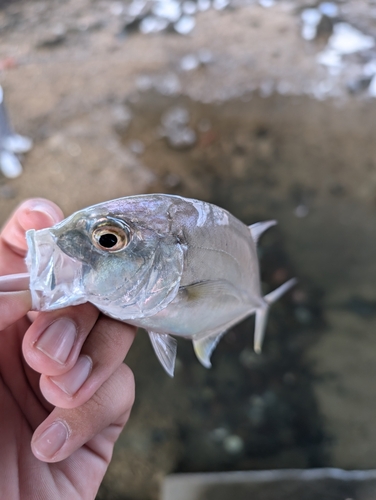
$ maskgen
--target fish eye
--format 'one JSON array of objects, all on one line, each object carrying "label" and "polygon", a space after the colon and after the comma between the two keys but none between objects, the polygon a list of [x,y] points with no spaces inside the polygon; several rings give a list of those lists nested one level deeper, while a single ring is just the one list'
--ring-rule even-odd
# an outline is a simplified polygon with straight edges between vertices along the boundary
[{"label": "fish eye", "polygon": [[92,233],[92,240],[94,244],[98,249],[110,252],[116,252],[121,250],[127,246],[129,242],[130,238],[130,234],[128,229],[124,227],[120,227],[116,225],[108,224],[103,224],[95,228]]}]

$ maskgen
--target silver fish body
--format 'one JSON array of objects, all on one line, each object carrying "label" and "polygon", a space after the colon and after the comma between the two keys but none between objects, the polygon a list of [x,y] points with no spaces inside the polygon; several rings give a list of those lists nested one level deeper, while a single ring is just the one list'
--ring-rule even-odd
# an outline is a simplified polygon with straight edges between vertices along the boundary
[{"label": "silver fish body", "polygon": [[155,194],[123,198],[99,204],[77,212],[52,228],[27,232],[28,250],[27,262],[34,309],[46,311],[90,301],[106,315],[146,329],[156,353],[166,371],[172,376],[176,357],[176,341],[172,336],[184,337],[192,340],[196,354],[203,365],[209,368],[211,354],[223,334],[232,326],[251,314],[256,313],[255,349],[260,352],[269,304],[277,299],[296,282],[292,279],[267,296],[262,297],[256,244],[259,236],[276,221],[267,221],[248,227],[225,210],[206,202],[169,195]]}]

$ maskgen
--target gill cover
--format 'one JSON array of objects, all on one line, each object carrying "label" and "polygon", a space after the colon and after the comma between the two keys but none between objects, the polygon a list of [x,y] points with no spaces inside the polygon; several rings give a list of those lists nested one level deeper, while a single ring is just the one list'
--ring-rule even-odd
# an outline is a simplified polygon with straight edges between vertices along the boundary
[{"label": "gill cover", "polygon": [[179,289],[184,263],[184,250],[178,242],[165,243],[162,239],[153,251],[152,258],[148,259],[138,271],[132,280],[124,282],[124,286],[109,294],[100,294],[89,294],[87,300],[94,304],[104,313],[116,319],[124,321],[152,316],[166,307],[175,297]]},{"label": "gill cover", "polygon": [[[53,228],[36,231],[32,229],[26,233],[28,252],[26,262],[30,275],[30,287],[33,309],[47,311],[87,302],[91,302],[107,315],[123,321],[151,316],[165,308],[175,297],[179,288],[184,262],[184,250],[178,241],[159,239],[140,260],[142,264],[129,275],[130,262],[125,252],[122,259],[109,254],[103,256],[105,265],[100,266],[87,256],[85,261],[85,247],[77,248],[77,257],[72,248],[68,255],[61,246]],[[132,251],[133,255],[137,253],[137,243],[136,248]],[[61,222],[59,228],[63,227]]]}]

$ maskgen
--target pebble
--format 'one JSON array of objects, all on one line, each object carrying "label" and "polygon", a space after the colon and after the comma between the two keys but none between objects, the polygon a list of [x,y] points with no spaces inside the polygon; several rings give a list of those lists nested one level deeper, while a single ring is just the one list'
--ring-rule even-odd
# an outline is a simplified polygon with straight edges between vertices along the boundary
[{"label": "pebble", "polygon": [[124,5],[121,3],[123,2],[114,2],[110,4],[110,8],[109,9],[111,14],[115,16],[120,16],[124,11]]},{"label": "pebble", "polygon": [[210,64],[213,60],[213,56],[211,51],[207,49],[203,48],[198,50],[196,54],[192,53],[185,55],[180,61],[180,66],[181,70],[186,71],[191,71],[198,68],[201,65],[205,65]]},{"label": "pebble", "polygon": [[145,146],[143,142],[141,140],[135,139],[129,142],[129,149],[130,149],[132,153],[139,155],[143,154],[145,150]]},{"label": "pebble", "polygon": [[189,120],[189,113],[187,109],[179,106],[170,109],[161,117],[163,135],[166,137],[170,146],[175,149],[184,149],[193,146],[196,142],[196,132],[188,126]]},{"label": "pebble", "polygon": [[173,129],[180,126],[186,125],[189,121],[189,113],[188,109],[181,107],[175,107],[170,109],[163,115],[161,120],[163,126],[167,129]]},{"label": "pebble", "polygon": [[260,5],[265,8],[269,8],[275,5],[275,0],[258,0],[259,5]]},{"label": "pebble", "polygon": [[0,151],[0,170],[4,176],[11,179],[16,178],[20,176],[22,172],[22,166],[16,155],[11,152],[4,150]]},{"label": "pebble", "polygon": [[375,47],[375,41],[373,37],[364,34],[360,31],[349,24],[344,22],[334,24],[333,33],[329,40],[328,47],[335,51],[341,55],[350,54],[369,49]]},{"label": "pebble", "polygon": [[239,360],[242,365],[246,368],[252,368],[260,365],[261,357],[257,354],[255,353],[253,349],[249,348],[244,348],[241,352],[239,356]]},{"label": "pebble", "polygon": [[168,141],[171,147],[175,149],[184,149],[190,147],[194,145],[196,141],[196,134],[192,129],[188,128],[184,128],[176,130],[170,132],[167,136]]},{"label": "pebble", "polygon": [[197,55],[200,62],[205,65],[210,63],[213,62],[213,56],[212,52],[208,49],[204,48],[202,48],[198,50]]},{"label": "pebble", "polygon": [[174,28],[176,32],[182,35],[186,35],[190,33],[194,28],[196,24],[195,18],[191,16],[185,15],[179,19],[179,21],[174,24]]},{"label": "pebble", "polygon": [[29,151],[33,147],[33,142],[30,138],[16,134],[12,134],[7,136],[1,140],[2,147],[5,149],[14,153],[24,153]]},{"label": "pebble", "polygon": [[148,16],[141,20],[141,21],[139,25],[139,30],[140,28],[141,33],[146,34],[157,33],[162,31],[167,27],[169,23],[167,19],[162,18],[154,16]]},{"label": "pebble", "polygon": [[323,2],[319,5],[319,9],[322,14],[329,17],[333,18],[338,16],[339,12],[339,10],[338,5],[332,2]]},{"label": "pebble", "polygon": [[128,5],[128,10],[127,12],[129,16],[134,17],[141,15],[146,5],[146,1],[142,0],[133,0],[129,6]]},{"label": "pebble", "polygon": [[[213,6],[215,10],[222,10],[229,6],[230,3],[229,0],[213,0]],[[264,1],[266,0],[262,0]]]},{"label": "pebble", "polygon": [[188,54],[182,58],[180,62],[180,68],[184,71],[191,71],[198,68],[200,62],[198,58],[195,54]]},{"label": "pebble", "polygon": [[264,419],[265,409],[265,404],[264,399],[260,396],[251,396],[249,411],[248,409],[248,416],[251,423],[255,428],[261,425]]},{"label": "pebble", "polygon": [[211,1],[209,0],[197,0],[197,7],[199,11],[207,11],[211,6]]},{"label": "pebble", "polygon": [[137,78],[136,82],[136,86],[138,90],[143,92],[149,90],[153,87],[153,81],[151,77],[146,75],[141,75]]},{"label": "pebble", "polygon": [[223,427],[219,427],[215,429],[210,433],[213,440],[218,442],[222,442],[225,438],[229,436],[229,432],[227,428]]},{"label": "pebble", "polygon": [[128,128],[131,122],[132,118],[132,113],[129,108],[123,105],[115,105],[112,110],[113,119],[113,123],[115,130],[119,133],[124,133]]},{"label": "pebble", "polygon": [[329,68],[335,68],[339,69],[343,66],[342,59],[339,53],[335,51],[328,48],[326,48],[326,49],[318,54],[316,59],[318,63]]},{"label": "pebble", "polygon": [[303,306],[298,306],[300,307],[295,308],[294,314],[297,321],[303,325],[307,325],[311,323],[313,318],[311,313],[309,309]]},{"label": "pebble", "polygon": [[177,22],[181,15],[181,8],[179,2],[168,0],[159,1],[154,4],[152,8],[152,13],[159,17],[166,19],[171,22]]},{"label": "pebble", "polygon": [[158,78],[153,81],[153,85],[157,92],[163,95],[167,96],[178,95],[181,91],[181,84],[179,78],[173,73],[166,74],[161,76],[163,77]]},{"label": "pebble", "polygon": [[363,66],[363,68],[362,72],[365,77],[373,77],[376,73],[376,60],[374,59],[372,59]]},{"label": "pebble", "polygon": [[273,94],[274,88],[274,82],[271,80],[264,80],[260,85],[259,90],[261,97],[265,98],[270,96]]},{"label": "pebble", "polygon": [[195,14],[197,11],[197,4],[194,2],[190,0],[186,0],[188,1],[183,2],[182,9],[184,14],[191,15]]},{"label": "pebble", "polygon": [[244,448],[244,442],[242,438],[240,436],[236,435],[230,435],[226,437],[225,437],[223,441],[223,446],[226,451],[231,454],[237,454],[241,452]]},{"label": "pebble", "polygon": [[370,97],[376,97],[376,76],[373,76],[372,80],[370,82],[368,89],[368,93]]},{"label": "pebble", "polygon": [[301,204],[297,206],[294,211],[295,216],[299,218],[303,218],[307,216],[309,214],[309,210],[307,206],[302,204]]},{"label": "pebble", "polygon": [[301,33],[302,37],[306,40],[312,40],[316,37],[317,31],[317,27],[322,17],[321,13],[318,9],[314,8],[309,8],[302,11],[301,16],[302,22],[303,24]]}]

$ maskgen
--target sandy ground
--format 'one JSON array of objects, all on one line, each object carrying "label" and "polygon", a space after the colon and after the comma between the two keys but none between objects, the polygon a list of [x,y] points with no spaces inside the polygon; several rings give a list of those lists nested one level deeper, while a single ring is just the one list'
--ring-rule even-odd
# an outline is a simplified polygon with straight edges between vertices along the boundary
[{"label": "sandy ground", "polygon": [[[22,158],[24,173],[17,179],[0,178],[0,204],[1,222],[24,197],[41,196],[55,200],[67,214],[88,205],[116,197],[159,191],[176,193],[214,201],[249,223],[262,218],[279,218],[280,230],[265,243],[265,283],[271,287],[292,272],[301,278],[300,293],[283,301],[272,318],[264,361],[258,366],[250,349],[252,324],[247,324],[222,344],[213,373],[204,371],[194,359],[189,345],[180,347],[181,371],[173,382],[158,367],[145,336],[139,336],[130,356],[139,391],[133,416],[120,442],[98,498],[144,500],[157,499],[157,485],[166,473],[177,471],[281,467],[334,466],[350,468],[376,468],[375,383],[375,236],[376,144],[374,140],[375,103],[360,91],[350,95],[347,84],[356,82],[370,53],[349,57],[344,70],[332,74],[315,60],[328,41],[328,32],[310,43],[302,39],[299,14],[306,2],[280,2],[269,10],[255,3],[196,15],[196,27],[188,37],[170,33],[146,36],[137,32],[127,33],[113,3],[83,0],[60,1],[12,2],[0,9],[0,80],[14,129],[34,139],[34,148]],[[197,138],[184,148],[173,148],[160,130],[164,114],[178,105],[189,111],[188,124]],[[367,2],[341,2],[342,16],[372,36],[376,35],[373,6]],[[210,61],[189,72],[181,70],[181,58],[204,49],[211,54]],[[232,435],[240,437],[243,448],[231,453],[225,447]]]}]

